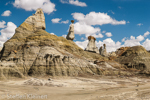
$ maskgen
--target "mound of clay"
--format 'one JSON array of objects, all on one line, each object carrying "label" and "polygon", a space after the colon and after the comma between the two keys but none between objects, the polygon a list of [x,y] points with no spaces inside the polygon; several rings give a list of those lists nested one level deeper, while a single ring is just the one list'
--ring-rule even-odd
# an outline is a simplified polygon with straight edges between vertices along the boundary
[{"label": "mound of clay", "polygon": [[131,47],[126,50],[122,55],[115,59],[116,61],[127,66],[129,68],[134,68],[145,72],[148,73],[150,72],[150,65],[149,67],[150,63],[150,55],[146,50],[144,47],[140,46],[133,46],[135,47]]}]

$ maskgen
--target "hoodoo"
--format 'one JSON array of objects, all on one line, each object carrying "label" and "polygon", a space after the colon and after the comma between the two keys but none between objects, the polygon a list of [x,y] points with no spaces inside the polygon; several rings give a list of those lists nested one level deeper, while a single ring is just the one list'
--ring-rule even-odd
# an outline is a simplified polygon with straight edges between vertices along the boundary
[{"label": "hoodoo", "polygon": [[88,38],[89,42],[86,49],[84,50],[87,51],[94,52],[95,53],[99,53],[98,48],[98,46],[97,48],[95,42],[96,38],[92,36],[89,36]]},{"label": "hoodoo", "polygon": [[73,25],[74,21],[75,20],[71,20],[72,24],[70,26],[68,34],[66,38],[68,40],[72,40],[73,41],[75,37],[74,34],[74,23]]}]

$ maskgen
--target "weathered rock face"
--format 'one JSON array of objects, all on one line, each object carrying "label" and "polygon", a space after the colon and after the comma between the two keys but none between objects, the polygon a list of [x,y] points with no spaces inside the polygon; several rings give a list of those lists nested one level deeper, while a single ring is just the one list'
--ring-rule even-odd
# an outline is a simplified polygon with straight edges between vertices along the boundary
[{"label": "weathered rock face", "polygon": [[95,53],[99,53],[98,48],[97,46],[96,48],[95,40],[96,40],[93,36],[89,36],[88,38],[89,42],[86,49],[84,50],[87,51],[94,52]]},{"label": "weathered rock face", "polygon": [[73,41],[75,37],[74,32],[74,23],[73,25],[74,21],[73,20],[71,21],[72,23],[70,26],[68,34],[66,38],[68,40],[72,40]]},{"label": "weathered rock face", "polygon": [[108,56],[109,60],[112,60],[116,59],[117,56],[115,52],[112,52],[108,53]]},{"label": "weathered rock face", "polygon": [[[23,78],[24,76],[33,75],[49,75],[56,76],[54,75],[63,76],[76,76],[82,74],[101,74],[101,67],[93,63],[94,60],[107,60],[109,59],[93,53],[85,51],[77,46],[73,41],[69,41],[66,39],[62,37],[57,37],[56,35],[52,35],[43,30],[44,24],[42,26],[41,21],[37,20],[35,24],[33,26],[32,21],[27,20],[24,22],[17,28],[15,33],[12,38],[5,42],[3,48],[1,52],[0,61],[1,59],[0,66],[0,79],[4,79],[14,77]],[[38,8],[37,14],[33,15],[37,17],[39,15],[37,15],[40,10]]]},{"label": "weathered rock face", "polygon": [[122,47],[118,49],[117,49],[115,53],[116,53],[117,56],[119,56],[123,54],[128,48],[131,48],[129,47]]},{"label": "weathered rock face", "polygon": [[40,8],[38,9],[37,9],[36,13],[26,19],[24,23],[28,24],[32,26],[33,31],[35,31],[39,29],[41,29],[45,30],[46,28],[45,21],[45,17],[43,12],[41,8]]},{"label": "weathered rock face", "polygon": [[149,67],[150,63],[150,55],[146,50],[146,49],[141,46],[133,46],[135,47],[131,47],[126,50],[122,55],[115,59],[116,61],[127,66],[129,68],[133,68],[138,69],[147,73],[149,73],[150,71],[150,65]]},{"label": "weathered rock face", "polygon": [[[40,52],[30,69],[29,71],[29,75],[43,75],[60,76],[79,76],[77,75],[87,73],[91,74],[95,73],[97,74],[101,74],[100,71],[100,67],[99,67],[96,65],[87,61],[87,60],[80,59],[73,56],[69,56],[69,55],[67,56],[62,54],[57,50],[54,48],[50,47],[46,46],[48,47],[43,47],[40,51]],[[39,54],[42,53],[44,54]],[[97,73],[98,72],[100,73]]]}]

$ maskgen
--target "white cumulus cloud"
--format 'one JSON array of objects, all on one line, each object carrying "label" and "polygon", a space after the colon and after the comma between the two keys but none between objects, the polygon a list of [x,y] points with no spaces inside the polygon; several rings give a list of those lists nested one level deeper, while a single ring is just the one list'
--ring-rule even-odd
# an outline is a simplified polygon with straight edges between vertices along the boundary
[{"label": "white cumulus cloud", "polygon": [[4,11],[1,15],[2,16],[10,16],[11,15],[11,11],[9,10]]},{"label": "white cumulus cloud", "polygon": [[96,34],[92,34],[91,36],[94,36],[96,38],[103,38],[104,36],[100,33]]},{"label": "white cumulus cloud", "polygon": [[6,27],[0,30],[1,35],[0,36],[0,47],[2,47],[4,42],[5,42],[14,35],[15,31],[15,29],[18,27],[12,22],[8,22]]},{"label": "white cumulus cloud", "polygon": [[89,40],[84,40],[86,41],[77,41],[75,42],[80,48],[85,49],[87,47],[88,41]]},{"label": "white cumulus cloud", "polygon": [[68,24],[69,22],[69,20],[64,21],[60,21],[63,19],[61,18],[55,18],[51,20],[53,24],[54,23],[59,23]]},{"label": "white cumulus cloud", "polygon": [[150,33],[148,30],[145,34],[144,32],[144,37],[147,37]]},{"label": "white cumulus cloud", "polygon": [[85,7],[88,5],[84,2],[80,2],[79,0],[60,0],[61,3],[65,3],[74,5],[78,6]]},{"label": "white cumulus cloud", "polygon": [[122,40],[122,42],[125,42],[126,37],[125,36]]},{"label": "white cumulus cloud", "polygon": [[134,46],[141,45],[141,43],[140,42],[144,40],[144,36],[140,35],[135,38],[134,36],[130,36],[130,39],[128,39],[124,40],[124,46]]},{"label": "white cumulus cloud", "polygon": [[81,34],[79,35],[84,34],[85,34],[87,38],[90,34],[91,35],[96,33],[100,33],[100,30],[102,30],[98,27],[96,28],[90,25],[87,25],[87,24],[83,22],[83,23],[78,22],[74,24],[74,28],[75,34]]},{"label": "white cumulus cloud", "polygon": [[107,37],[111,37],[112,35],[112,33],[111,32],[107,32],[106,35]]},{"label": "white cumulus cloud", "polygon": [[62,19],[60,18],[55,18],[51,20],[53,24],[54,23],[60,23],[58,22]]},{"label": "white cumulus cloud", "polygon": [[112,18],[108,15],[106,14],[108,13],[104,13],[98,12],[99,13],[93,12],[88,13],[90,14],[85,15],[82,13],[72,13],[74,19],[78,20],[79,22],[83,22],[87,24],[88,25],[102,25],[106,24],[119,25],[124,24],[122,25],[126,24],[126,21],[122,20],[123,21],[117,21],[117,20]]},{"label": "white cumulus cloud", "polygon": [[68,24],[69,22],[69,20],[65,20],[67,21],[61,21],[61,23]]},{"label": "white cumulus cloud", "polygon": [[0,24],[0,28],[2,28],[6,27],[5,24],[7,23],[5,21],[1,21]]},{"label": "white cumulus cloud", "polygon": [[150,40],[148,39],[146,39],[142,44],[144,48],[145,46],[145,49],[150,50]]},{"label": "white cumulus cloud", "polygon": [[38,8],[42,8],[45,13],[49,14],[53,12],[54,11],[56,11],[55,6],[56,5],[49,0],[15,0],[15,2],[13,2],[14,7],[19,8],[25,9],[27,11],[33,11],[34,9],[34,11],[38,9]]},{"label": "white cumulus cloud", "polygon": [[[78,21],[74,24],[74,28],[75,34],[80,34],[78,35],[85,34],[86,38],[87,37],[90,35],[92,35],[98,38],[102,38],[104,36],[101,34],[101,30],[98,26],[95,25],[102,25],[106,24],[119,25],[126,24],[126,21],[122,20],[123,21],[118,21],[112,18],[108,15],[106,14],[108,13],[104,13],[98,12],[99,13],[93,12],[91,12],[85,15],[82,13],[72,13],[73,18]],[[107,36],[110,37],[113,35],[109,33],[107,33],[107,34]],[[103,31],[102,33],[104,33],[107,31]]]}]

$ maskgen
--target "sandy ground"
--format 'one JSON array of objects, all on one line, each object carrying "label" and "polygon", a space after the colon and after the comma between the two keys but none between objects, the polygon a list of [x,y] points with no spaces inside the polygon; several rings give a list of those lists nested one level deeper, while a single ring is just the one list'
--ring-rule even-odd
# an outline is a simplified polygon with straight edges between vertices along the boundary
[{"label": "sandy ground", "polygon": [[[0,100],[150,100],[150,79],[146,78],[133,77],[127,78],[129,77],[108,77],[104,76],[104,77],[93,78],[73,77],[52,78],[49,82],[48,78],[38,78],[40,79],[32,78],[27,78],[23,80],[22,80],[0,81]],[[35,83],[37,79],[39,83],[40,82],[44,82],[39,86],[35,86],[34,81]]]}]

